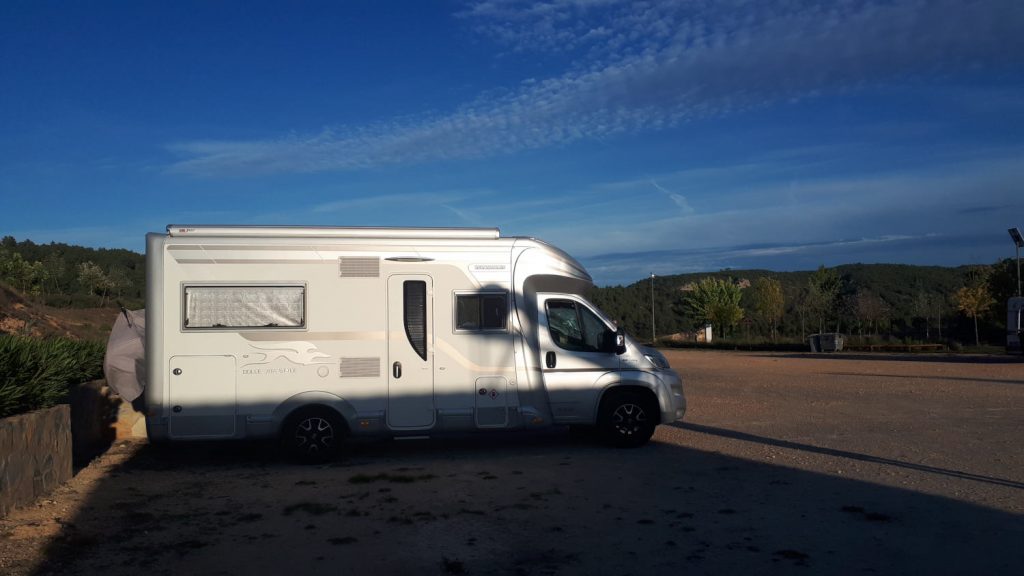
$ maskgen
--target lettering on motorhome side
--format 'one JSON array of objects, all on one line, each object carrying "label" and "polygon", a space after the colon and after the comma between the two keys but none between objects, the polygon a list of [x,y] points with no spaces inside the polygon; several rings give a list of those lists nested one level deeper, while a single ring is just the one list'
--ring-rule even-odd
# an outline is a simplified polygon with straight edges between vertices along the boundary
[{"label": "lettering on motorhome side", "polygon": [[278,437],[297,457],[318,461],[336,454],[348,436],[403,437],[455,432],[538,428],[556,425],[596,426],[607,441],[623,447],[645,444],[657,424],[682,419],[686,406],[681,379],[659,352],[636,343],[583,296],[593,281],[580,263],[561,250],[534,238],[502,237],[496,228],[369,228],[170,225],[165,233],[147,234],[146,386],[147,432],[154,441]]}]

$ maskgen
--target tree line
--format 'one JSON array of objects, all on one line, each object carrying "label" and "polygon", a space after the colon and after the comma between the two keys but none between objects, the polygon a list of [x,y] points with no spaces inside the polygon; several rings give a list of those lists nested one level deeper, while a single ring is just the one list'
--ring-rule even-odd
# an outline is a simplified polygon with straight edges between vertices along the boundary
[{"label": "tree line", "polygon": [[[770,341],[804,339],[811,333],[840,332],[868,339],[935,342],[1004,343],[1006,300],[1016,294],[1016,263],[1010,258],[988,266],[945,267],[878,264],[873,265],[855,264],[798,272],[774,272],[763,270],[723,270],[715,273],[673,275],[638,281],[632,285],[593,289],[589,297],[630,333],[647,338],[652,332],[652,320],[658,335],[689,332],[711,323],[718,338]],[[651,282],[654,290],[654,313],[652,318]]]},{"label": "tree line", "polygon": [[52,306],[76,307],[105,306],[116,299],[136,307],[144,300],[145,280],[144,256],[128,250],[118,249],[94,249],[60,243],[36,244],[29,240],[19,242],[11,236],[5,236],[0,242],[0,280],[27,295]]}]

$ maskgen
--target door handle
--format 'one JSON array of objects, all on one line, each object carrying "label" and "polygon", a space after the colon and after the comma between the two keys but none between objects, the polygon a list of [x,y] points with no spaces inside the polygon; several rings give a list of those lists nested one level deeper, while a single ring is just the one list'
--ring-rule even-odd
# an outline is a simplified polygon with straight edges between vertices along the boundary
[{"label": "door handle", "polygon": [[556,356],[553,351],[549,351],[546,355],[546,364],[547,368],[551,369],[555,368],[556,364]]},{"label": "door handle", "polygon": [[393,377],[396,379],[400,379],[402,374],[402,368],[400,362],[396,361],[393,365]]}]

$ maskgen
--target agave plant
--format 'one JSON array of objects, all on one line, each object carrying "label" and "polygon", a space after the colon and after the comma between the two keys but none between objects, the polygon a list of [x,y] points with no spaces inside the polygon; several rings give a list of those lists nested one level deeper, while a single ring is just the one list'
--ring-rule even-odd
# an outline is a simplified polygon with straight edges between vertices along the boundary
[{"label": "agave plant", "polygon": [[62,338],[38,339],[9,335],[0,335],[0,417],[46,408],[65,401],[71,386],[101,377],[104,346],[102,342],[83,342]]}]

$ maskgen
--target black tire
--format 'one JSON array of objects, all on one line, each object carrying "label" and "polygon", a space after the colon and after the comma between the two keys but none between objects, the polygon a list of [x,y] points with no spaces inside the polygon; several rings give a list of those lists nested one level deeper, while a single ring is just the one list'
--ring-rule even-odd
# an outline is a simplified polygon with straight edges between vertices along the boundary
[{"label": "black tire", "polygon": [[339,456],[347,432],[342,419],[335,411],[324,407],[311,407],[299,409],[290,416],[281,430],[281,440],[282,446],[289,456],[302,463],[322,463],[335,459]]},{"label": "black tire", "polygon": [[604,441],[613,446],[623,448],[633,448],[641,446],[648,442],[660,420],[660,415],[657,402],[650,393],[629,390],[621,391],[612,391],[607,393],[602,401],[598,419],[598,429]]}]

